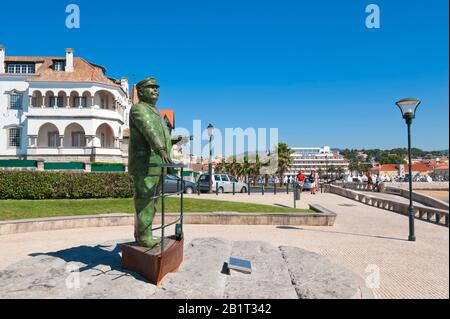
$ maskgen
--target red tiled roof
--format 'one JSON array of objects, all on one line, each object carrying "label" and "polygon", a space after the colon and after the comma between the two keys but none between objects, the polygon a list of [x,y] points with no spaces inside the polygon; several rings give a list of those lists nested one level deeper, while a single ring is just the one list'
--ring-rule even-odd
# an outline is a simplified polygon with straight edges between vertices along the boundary
[{"label": "red tiled roof", "polygon": [[159,110],[162,116],[167,118],[173,129],[174,128],[175,128],[174,111],[172,110]]},{"label": "red tiled roof", "polygon": [[130,99],[132,104],[136,104],[139,103],[139,99],[138,97],[136,85],[133,85],[130,96]]},{"label": "red tiled roof", "polygon": [[[383,165],[371,168],[372,171],[397,171],[399,167],[399,165],[397,164],[387,164]],[[430,168],[425,165],[421,163],[415,163],[413,164],[412,165],[412,171],[430,171]],[[405,171],[409,170],[409,165],[405,164],[401,164],[405,166],[404,167]]]},{"label": "red tiled roof", "polygon": [[65,61],[66,57],[53,57],[31,56],[5,56],[5,62],[29,62],[42,63],[42,65],[36,67],[36,71],[35,75],[29,77],[26,81],[34,81],[38,82],[42,81],[83,82],[96,82],[121,87],[119,81],[108,77],[105,74],[106,71],[104,67],[91,63],[80,57],[74,57],[73,61],[74,65],[74,72],[54,71],[52,68],[54,60],[60,60]]}]

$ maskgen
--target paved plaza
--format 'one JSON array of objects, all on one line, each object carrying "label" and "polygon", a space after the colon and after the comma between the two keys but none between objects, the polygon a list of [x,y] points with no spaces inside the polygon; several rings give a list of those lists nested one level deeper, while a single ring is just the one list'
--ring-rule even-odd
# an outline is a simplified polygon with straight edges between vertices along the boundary
[{"label": "paved plaza", "polygon": [[449,192],[448,190],[442,191],[435,191],[421,190],[416,191],[425,195],[430,196],[445,202],[448,203],[449,203]]},{"label": "paved plaza", "polygon": [[[230,193],[216,195],[216,194],[187,195],[184,195],[189,198],[210,199],[217,200],[232,201],[257,204],[272,205],[282,207],[294,207],[294,202],[293,193],[286,194],[286,192],[275,194],[268,193],[264,195],[260,193],[252,193],[251,195],[238,193],[234,195]],[[304,209],[308,209],[310,204],[314,203],[321,204],[327,202],[328,194],[320,193],[320,192],[313,195],[308,192],[302,192],[300,201],[296,201],[296,208]],[[409,203],[409,199],[399,196],[391,194],[375,192],[370,192],[364,191],[363,193],[372,196],[395,201],[402,203]],[[427,207],[419,202],[414,202],[414,205],[422,207]]]},{"label": "paved plaza", "polygon": [[[276,246],[291,246],[305,249],[327,257],[334,263],[351,271],[374,285],[372,291],[375,298],[449,298],[449,228],[416,219],[416,242],[408,242],[408,217],[399,214],[369,206],[332,194],[319,194],[315,195],[303,194],[298,207],[306,207],[310,203],[317,203],[339,214],[333,227],[302,226],[295,227],[228,225],[185,225],[186,241],[208,237],[217,237],[235,241],[259,241],[268,242]],[[99,243],[130,238],[134,229],[130,226],[76,229],[6,235],[0,237],[0,270],[13,263],[29,258],[29,254],[51,252],[84,245],[95,246]],[[223,195],[219,196],[202,194],[201,198],[209,197],[220,200],[254,200],[262,204],[276,204],[292,206],[291,195],[263,195]],[[374,279],[379,278],[379,288],[376,283]]]}]

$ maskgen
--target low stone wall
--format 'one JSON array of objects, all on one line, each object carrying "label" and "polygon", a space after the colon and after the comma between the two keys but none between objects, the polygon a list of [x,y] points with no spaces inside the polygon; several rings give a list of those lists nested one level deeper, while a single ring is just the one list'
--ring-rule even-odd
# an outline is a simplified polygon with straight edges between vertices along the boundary
[{"label": "low stone wall", "polygon": [[[413,200],[415,201],[431,207],[440,209],[449,210],[449,204],[445,202],[427,195],[423,194],[413,191]],[[396,187],[392,186],[394,183],[383,183],[382,192],[397,195],[409,199],[409,186],[405,188]],[[342,187],[346,189],[364,191],[369,191],[369,187],[367,183],[341,183],[339,184],[334,184],[334,186]],[[416,189],[413,184],[413,190]],[[423,184],[429,184],[428,182]]]},{"label": "low stone wall", "polygon": [[[413,182],[413,190],[422,190],[449,191],[449,182],[433,182],[429,183],[425,182]],[[363,190],[368,190],[368,183],[345,182],[347,183],[339,182],[333,182],[333,185],[340,186],[350,189]],[[405,189],[409,190],[409,183],[391,182],[384,182],[385,187],[393,187]]]},{"label": "low stone wall", "polygon": [[[184,224],[248,225],[276,225],[297,226],[301,225],[314,226],[333,226],[337,215],[317,205],[310,206],[316,213],[235,213],[231,212],[203,213],[192,213],[184,214],[183,220]],[[104,215],[92,215],[30,219],[7,221],[0,222],[0,235],[30,232],[45,231],[64,229],[96,227],[126,226],[134,224],[134,214],[106,214]],[[174,213],[169,213],[165,215],[165,223],[168,224],[178,220],[179,214]],[[154,220],[154,225],[161,224],[161,216],[157,215]]]},{"label": "low stone wall", "polygon": [[[448,191],[449,189],[449,182],[430,182],[432,183],[424,182],[413,182],[413,189],[418,190],[425,190]],[[398,188],[409,189],[409,184],[406,182],[389,182],[385,184],[387,185],[386,186],[396,187]]]},{"label": "low stone wall", "polygon": [[369,190],[369,186],[367,183],[363,183],[348,182],[344,183],[333,183],[333,185],[340,187],[342,187],[348,189],[356,190],[367,191]]},{"label": "low stone wall", "polygon": [[[423,204],[428,206],[440,209],[449,210],[449,204],[445,202],[427,195],[412,191],[412,195],[413,201],[415,201]],[[386,186],[384,192],[390,194],[394,194],[409,199],[409,191],[408,189],[398,188],[399,187]]]},{"label": "low stone wall", "polygon": [[[409,205],[391,200],[383,199],[356,191],[355,190],[347,189],[334,185],[324,185],[324,191],[342,196],[365,204],[405,215],[408,215],[408,211]],[[428,207],[419,207],[415,206],[414,211],[415,217],[427,221],[442,225],[449,226],[449,211],[446,210]]]}]

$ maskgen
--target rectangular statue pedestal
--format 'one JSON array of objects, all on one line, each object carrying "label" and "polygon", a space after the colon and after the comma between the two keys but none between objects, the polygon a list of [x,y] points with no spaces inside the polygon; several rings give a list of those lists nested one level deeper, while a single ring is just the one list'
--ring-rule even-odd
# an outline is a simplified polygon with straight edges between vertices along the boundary
[{"label": "rectangular statue pedestal", "polygon": [[183,239],[177,240],[173,237],[166,237],[164,240],[164,250],[162,253],[159,245],[151,249],[140,246],[136,243],[122,244],[122,268],[135,272],[146,278],[148,280],[153,284],[159,286],[166,275],[177,270],[183,261]]}]

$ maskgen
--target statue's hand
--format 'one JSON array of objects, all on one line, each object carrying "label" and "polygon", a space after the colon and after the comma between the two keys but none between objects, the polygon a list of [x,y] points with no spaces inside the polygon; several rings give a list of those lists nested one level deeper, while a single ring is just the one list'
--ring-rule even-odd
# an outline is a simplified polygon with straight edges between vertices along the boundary
[{"label": "statue's hand", "polygon": [[169,156],[165,150],[160,150],[160,155],[164,164],[173,164],[173,162],[171,158]]}]

